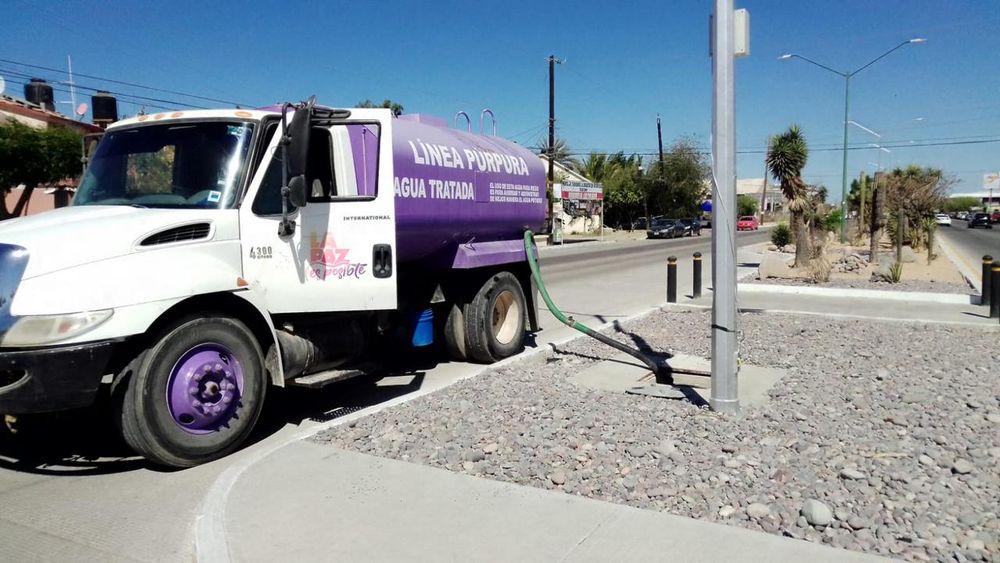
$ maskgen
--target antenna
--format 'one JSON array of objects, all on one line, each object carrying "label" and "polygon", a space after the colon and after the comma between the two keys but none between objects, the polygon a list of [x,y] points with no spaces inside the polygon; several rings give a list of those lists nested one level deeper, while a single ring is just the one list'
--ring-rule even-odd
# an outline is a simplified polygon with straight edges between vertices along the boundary
[{"label": "antenna", "polygon": [[77,107],[75,93],[75,85],[73,79],[72,66],[71,59],[70,55],[67,55],[68,70],[69,84],[71,99],[71,104],[75,107]]},{"label": "antenna", "polygon": [[78,118],[82,118],[86,113],[88,109],[88,105],[85,103],[81,103],[76,107],[75,112]]}]

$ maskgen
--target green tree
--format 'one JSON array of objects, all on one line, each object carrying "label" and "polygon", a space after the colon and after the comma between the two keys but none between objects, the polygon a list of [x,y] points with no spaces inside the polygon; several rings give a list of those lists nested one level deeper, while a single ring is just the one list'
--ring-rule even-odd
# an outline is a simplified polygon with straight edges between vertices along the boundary
[{"label": "green tree", "polygon": [[924,231],[921,227],[923,219],[942,207],[945,201],[945,195],[954,183],[953,179],[945,176],[942,170],[911,165],[904,168],[897,168],[884,176],[886,211],[889,217],[894,217],[901,210],[906,221],[903,242],[912,244],[916,247],[922,245]]},{"label": "green tree", "polygon": [[631,224],[640,216],[644,216],[644,197],[639,185],[641,159],[634,155],[626,157],[623,152],[605,156],[600,176],[605,192],[604,204],[607,221],[613,224]]},{"label": "green tree", "polygon": [[397,117],[402,114],[404,110],[403,106],[388,99],[384,99],[381,104],[377,104],[368,99],[366,99],[356,104],[356,107],[361,108],[383,108],[392,110],[393,115]]},{"label": "green tree", "polygon": [[673,144],[665,154],[662,162],[654,162],[643,177],[642,186],[643,192],[650,202],[650,206],[656,213],[675,218],[694,217],[700,214],[700,206],[706,197],[707,191],[705,180],[709,173],[709,169],[705,155],[699,151],[693,139],[681,139]]},{"label": "green tree", "polygon": [[35,187],[41,184],[47,184],[78,176],[80,172],[81,135],[72,129],[60,127],[52,127],[44,129],[35,129],[13,120],[0,124],[0,196],[5,196],[13,188],[21,184],[26,186],[11,211],[7,209],[5,197],[0,197],[0,220],[22,215]]},{"label": "green tree", "polygon": [[812,207],[801,173],[808,159],[808,147],[805,139],[797,125],[792,125],[787,131],[774,137],[766,157],[767,167],[775,180],[779,182],[783,193],[788,202],[792,230],[796,246],[796,267],[806,267],[809,263],[812,255],[811,242],[806,220],[810,214]]},{"label": "green tree", "polygon": [[952,197],[944,201],[943,208],[944,211],[949,213],[963,211],[969,211],[972,209],[978,209],[982,208],[982,202],[979,198],[973,197],[964,196],[960,197]]},{"label": "green tree", "polygon": [[759,208],[759,202],[757,198],[744,194],[737,195],[737,210],[738,216],[755,216]]}]

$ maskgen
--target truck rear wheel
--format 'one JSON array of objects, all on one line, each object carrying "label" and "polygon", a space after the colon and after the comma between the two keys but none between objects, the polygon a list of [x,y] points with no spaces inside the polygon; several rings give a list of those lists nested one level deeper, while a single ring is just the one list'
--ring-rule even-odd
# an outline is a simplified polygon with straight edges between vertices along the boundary
[{"label": "truck rear wheel", "polygon": [[154,463],[175,467],[190,467],[222,457],[239,447],[251,431],[262,409],[266,386],[262,352],[251,331],[241,321],[227,317],[209,317],[184,320],[165,331],[157,341],[130,364],[127,385],[120,403],[120,423],[124,439],[136,451]]},{"label": "truck rear wheel", "polygon": [[481,362],[491,363],[517,354],[524,350],[524,337],[527,313],[526,302],[523,291],[516,277],[508,272],[500,272],[493,275],[485,282],[471,302],[463,308],[466,351],[470,359]]}]

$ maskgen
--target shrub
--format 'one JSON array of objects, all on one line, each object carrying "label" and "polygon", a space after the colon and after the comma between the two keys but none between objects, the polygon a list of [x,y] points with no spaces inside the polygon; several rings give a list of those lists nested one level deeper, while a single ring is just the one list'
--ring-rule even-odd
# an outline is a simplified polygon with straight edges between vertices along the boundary
[{"label": "shrub", "polygon": [[824,231],[831,232],[835,232],[839,231],[843,222],[843,214],[841,209],[837,208],[832,210],[823,217],[822,224]]},{"label": "shrub", "polygon": [[889,268],[890,278],[891,283],[899,283],[902,277],[902,262],[894,262]]},{"label": "shrub", "polygon": [[788,225],[784,223],[780,223],[772,230],[771,237],[771,243],[778,247],[783,247],[791,243],[791,231]]}]

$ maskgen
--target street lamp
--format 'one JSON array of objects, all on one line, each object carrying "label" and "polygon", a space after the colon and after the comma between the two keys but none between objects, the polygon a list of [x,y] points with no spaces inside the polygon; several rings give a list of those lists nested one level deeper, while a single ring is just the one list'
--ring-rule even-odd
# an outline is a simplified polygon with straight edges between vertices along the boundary
[{"label": "street lamp", "polygon": [[842,215],[845,219],[841,224],[840,235],[841,244],[846,241],[846,204],[847,182],[847,160],[849,113],[849,93],[850,79],[854,76],[895,51],[909,44],[918,44],[926,42],[926,38],[915,38],[902,42],[855,70],[846,72],[837,70],[801,55],[790,53],[783,54],[777,59],[786,60],[797,58],[845,78],[844,130],[843,135],[842,191],[841,205]]}]

